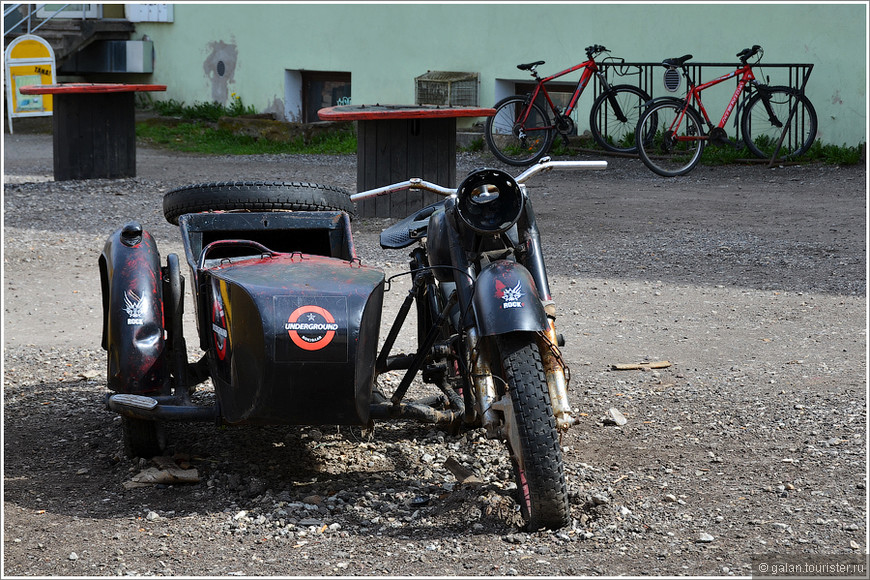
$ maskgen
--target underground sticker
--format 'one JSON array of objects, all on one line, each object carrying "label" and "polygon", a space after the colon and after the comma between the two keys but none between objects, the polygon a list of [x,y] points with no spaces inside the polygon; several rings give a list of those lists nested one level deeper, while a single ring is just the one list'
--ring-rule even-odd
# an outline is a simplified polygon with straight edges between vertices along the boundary
[{"label": "underground sticker", "polygon": [[348,302],[345,296],[302,295],[298,296],[274,296],[275,315],[274,342],[275,360],[281,362],[346,362],[348,358]]},{"label": "underground sticker", "polygon": [[310,351],[315,351],[323,349],[331,343],[339,327],[331,313],[324,308],[313,305],[306,305],[298,308],[292,312],[285,326],[293,343],[303,350]]}]

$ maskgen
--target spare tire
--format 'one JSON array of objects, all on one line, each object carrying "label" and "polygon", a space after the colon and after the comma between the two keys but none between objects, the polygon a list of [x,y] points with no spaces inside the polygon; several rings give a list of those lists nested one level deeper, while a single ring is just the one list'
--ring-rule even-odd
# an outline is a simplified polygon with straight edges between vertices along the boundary
[{"label": "spare tire", "polygon": [[164,196],[163,209],[166,220],[177,226],[179,217],[184,214],[214,211],[246,210],[251,211],[278,211],[283,210],[306,211],[343,211],[353,216],[354,206],[347,191],[336,187],[303,182],[274,182],[247,181],[243,182],[222,182],[190,185],[172,190]]}]

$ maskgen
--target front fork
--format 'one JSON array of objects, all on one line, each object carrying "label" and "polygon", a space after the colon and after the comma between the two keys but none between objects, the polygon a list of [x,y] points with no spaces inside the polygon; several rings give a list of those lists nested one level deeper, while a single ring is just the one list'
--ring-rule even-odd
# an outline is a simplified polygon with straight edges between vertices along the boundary
[{"label": "front fork", "polygon": [[[489,438],[509,438],[513,435],[511,427],[513,416],[510,396],[499,396],[492,370],[496,353],[482,343],[476,329],[472,327],[467,330],[466,337],[467,368],[471,369],[476,402],[476,411]],[[567,377],[566,369],[558,347],[558,336],[555,330],[554,317],[548,316],[549,324],[546,330],[537,334],[537,342],[545,373],[552,410],[559,431],[566,431],[578,421],[572,416],[567,391]]]},{"label": "front fork", "polygon": [[[510,404],[510,397],[499,397],[492,369],[500,367],[500,361],[495,361],[493,357],[497,354],[480,335],[470,315],[473,286],[467,281],[475,276],[463,274],[471,269],[456,233],[451,227],[449,231],[449,245],[452,262],[455,268],[454,279],[456,283],[460,311],[464,314],[459,324],[465,329],[466,353],[466,366],[471,372],[476,404],[475,411],[490,438],[505,437],[510,438],[510,427],[513,415],[504,407]],[[576,423],[576,419],[572,416],[567,394],[567,370],[558,347],[559,340],[555,328],[555,307],[552,301],[540,243],[540,237],[529,198],[525,196],[526,207],[517,229],[524,232],[519,260],[530,272],[541,296],[544,300],[548,323],[546,328],[536,334],[544,369],[553,412],[558,429],[563,432]]]},{"label": "front fork", "polygon": [[623,123],[627,121],[627,118],[620,105],[614,93],[611,92],[611,85],[607,82],[605,74],[599,70],[596,74],[601,85],[601,93],[608,95],[608,103],[611,109],[618,120]]},{"label": "front fork", "polygon": [[548,328],[538,335],[538,344],[546,376],[551,405],[557,428],[561,431],[566,431],[578,421],[571,414],[571,408],[568,400],[567,387],[567,370],[558,347],[558,336],[555,329],[555,315],[549,311],[555,308],[551,305],[547,308],[548,312]]}]

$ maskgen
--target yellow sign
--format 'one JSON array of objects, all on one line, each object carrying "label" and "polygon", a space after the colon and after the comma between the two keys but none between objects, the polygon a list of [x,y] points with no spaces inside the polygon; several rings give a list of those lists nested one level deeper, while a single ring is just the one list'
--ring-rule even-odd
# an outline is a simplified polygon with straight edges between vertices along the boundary
[{"label": "yellow sign", "polygon": [[52,115],[53,105],[52,95],[22,95],[18,89],[23,86],[55,84],[55,58],[53,48],[43,39],[34,35],[23,35],[10,42],[5,52],[5,69],[6,77],[9,124],[11,129],[13,117]]}]

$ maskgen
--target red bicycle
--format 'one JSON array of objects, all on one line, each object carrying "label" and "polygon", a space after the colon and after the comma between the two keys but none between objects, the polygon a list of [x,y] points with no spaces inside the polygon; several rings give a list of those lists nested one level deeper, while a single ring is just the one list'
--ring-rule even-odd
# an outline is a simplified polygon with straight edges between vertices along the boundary
[{"label": "red bicycle", "polygon": [[[601,86],[601,92],[592,105],[589,122],[590,131],[598,145],[611,152],[631,153],[636,151],[633,134],[640,115],[650,96],[644,91],[633,85],[610,85],[594,57],[608,50],[602,45],[593,45],[585,49],[587,60],[577,65],[542,79],[535,70],[546,61],[518,65],[517,69],[529,71],[537,84],[531,94],[510,96],[496,103],[494,116],[487,119],[484,138],[495,157],[508,164],[519,166],[536,162],[548,151],[558,131],[565,142],[574,129],[574,122],[570,116],[589,81],[595,74]],[[581,77],[567,106],[563,112],[555,104],[545,85],[552,80],[582,69]]]},{"label": "red bicycle", "polygon": [[[815,139],[818,123],[814,107],[801,90],[788,86],[771,86],[757,82],[752,67],[761,60],[763,49],[757,44],[736,54],[741,63],[736,70],[705,83],[696,86],[690,77],[686,63],[691,59],[692,55],[662,61],[672,79],[679,80],[676,69],[680,68],[688,86],[686,98],[663,97],[653,100],[642,114],[635,131],[637,151],[644,164],[657,174],[669,177],[687,174],[698,163],[707,142],[728,145],[740,148],[740,143],[730,140],[725,131],[725,125],[735,108],[743,107],[740,128],[741,140],[753,155],[762,158],[771,158],[776,155],[784,159],[796,158],[807,151]],[[736,89],[717,125],[713,125],[702,102],[700,93],[705,89],[739,76]],[[753,92],[744,105],[738,105],[740,96],[745,91]],[[759,55],[754,63],[748,63],[749,58]],[[705,132],[704,122],[709,130]]]}]

